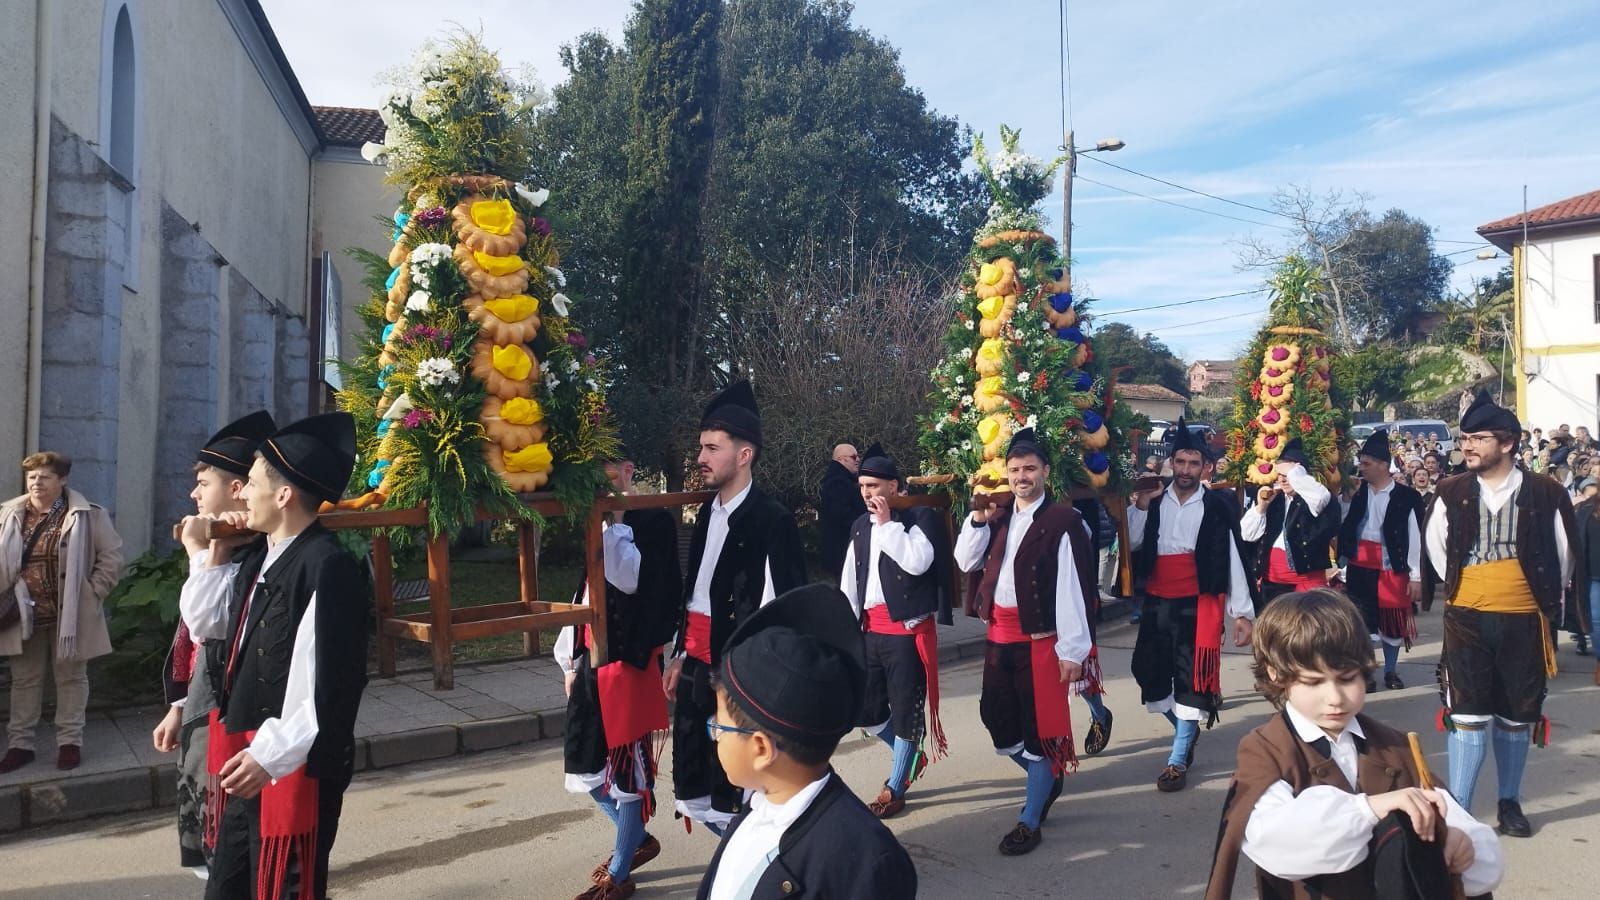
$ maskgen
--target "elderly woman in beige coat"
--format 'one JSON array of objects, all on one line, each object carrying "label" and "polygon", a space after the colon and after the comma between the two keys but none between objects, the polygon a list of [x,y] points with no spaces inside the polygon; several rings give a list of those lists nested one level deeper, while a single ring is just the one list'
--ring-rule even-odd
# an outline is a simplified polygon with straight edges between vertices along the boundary
[{"label": "elderly woman in beige coat", "polygon": [[0,630],[0,656],[9,657],[12,678],[7,752],[0,762],[0,773],[10,772],[34,760],[34,734],[41,712],[45,672],[52,667],[56,691],[57,767],[67,771],[80,763],[88,690],[87,661],[112,650],[102,603],[122,573],[122,543],[106,510],[66,487],[71,461],[58,453],[42,452],[23,459],[25,494],[0,505],[0,593],[14,596],[21,619]]}]

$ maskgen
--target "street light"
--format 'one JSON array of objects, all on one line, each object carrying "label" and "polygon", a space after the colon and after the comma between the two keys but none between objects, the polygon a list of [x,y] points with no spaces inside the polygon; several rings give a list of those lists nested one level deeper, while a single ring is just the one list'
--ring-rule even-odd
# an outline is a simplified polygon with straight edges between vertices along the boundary
[{"label": "street light", "polygon": [[1112,152],[1122,149],[1126,145],[1121,139],[1113,137],[1097,141],[1093,148],[1079,148],[1074,145],[1074,134],[1072,130],[1068,130],[1065,135],[1064,148],[1066,152],[1066,172],[1063,189],[1063,216],[1064,220],[1062,250],[1064,265],[1070,277],[1072,232],[1072,191],[1076,170],[1077,155],[1081,153],[1094,152]]}]

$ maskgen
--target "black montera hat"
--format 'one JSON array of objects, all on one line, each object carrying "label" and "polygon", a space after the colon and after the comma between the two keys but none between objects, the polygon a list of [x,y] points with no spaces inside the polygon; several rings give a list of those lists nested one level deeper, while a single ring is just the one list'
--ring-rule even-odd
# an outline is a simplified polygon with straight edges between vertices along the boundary
[{"label": "black montera hat", "polygon": [[857,473],[859,477],[863,476],[898,481],[900,477],[897,467],[893,459],[888,456],[880,443],[875,442],[865,453]]},{"label": "black montera hat", "polygon": [[354,466],[356,454],[356,437],[354,420],[348,413],[338,412],[308,417],[288,425],[264,440],[258,449],[265,460],[296,487],[324,501],[335,502],[342,496]]},{"label": "black montera hat", "polygon": [[1032,454],[1037,455],[1048,466],[1050,459],[1043,445],[1038,438],[1033,428],[1023,428],[1013,434],[1004,457],[1008,460],[1018,456]]},{"label": "black montera hat", "polygon": [[1298,463],[1303,466],[1308,464],[1308,460],[1301,439],[1296,437],[1285,444],[1277,462]]},{"label": "black montera hat", "polygon": [[701,421],[700,430],[722,430],[735,437],[751,442],[759,448],[762,444],[762,434],[760,414],[753,390],[748,380],[741,379],[725,388],[711,400]]},{"label": "black montera hat", "polygon": [[1392,462],[1392,448],[1387,430],[1379,430],[1372,433],[1363,444],[1358,452],[1358,456],[1364,456],[1387,463]]},{"label": "black montera hat", "polygon": [[1506,431],[1514,433],[1521,431],[1521,425],[1516,415],[1510,410],[1495,404],[1491,399],[1487,391],[1479,390],[1474,400],[1460,418],[1460,432],[1469,433],[1491,431]]},{"label": "black montera hat", "polygon": [[838,740],[856,725],[866,685],[865,647],[861,627],[846,596],[832,585],[815,583],[790,590],[756,612],[735,630],[723,651],[719,679],[731,702],[765,732],[812,746]]},{"label": "black montera hat", "polygon": [[228,424],[211,436],[196,457],[196,462],[214,467],[238,476],[247,477],[256,452],[261,442],[274,433],[277,427],[271,415],[264,410],[250,413]]}]

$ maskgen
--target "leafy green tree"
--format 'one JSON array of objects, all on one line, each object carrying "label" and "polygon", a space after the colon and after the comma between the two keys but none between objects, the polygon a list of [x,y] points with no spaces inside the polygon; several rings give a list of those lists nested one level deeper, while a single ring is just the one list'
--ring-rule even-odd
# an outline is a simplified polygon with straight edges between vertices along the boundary
[{"label": "leafy green tree", "polygon": [[1188,378],[1182,362],[1163,342],[1150,333],[1140,334],[1127,323],[1111,322],[1096,327],[1094,333],[1096,354],[1121,371],[1117,379],[1124,383],[1159,384],[1183,395],[1188,396]]},{"label": "leafy green tree", "polygon": [[1374,344],[1348,355],[1333,356],[1331,365],[1332,375],[1331,395],[1336,408],[1370,410],[1404,398],[1404,382],[1407,366],[1406,352],[1393,344]]}]

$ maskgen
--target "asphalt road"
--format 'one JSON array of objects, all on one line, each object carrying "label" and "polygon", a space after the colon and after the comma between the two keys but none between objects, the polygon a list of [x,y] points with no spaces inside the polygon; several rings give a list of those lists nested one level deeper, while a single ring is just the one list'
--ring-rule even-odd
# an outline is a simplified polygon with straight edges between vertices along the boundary
[{"label": "asphalt road", "polygon": [[[1024,858],[1002,858],[994,848],[1021,805],[1022,779],[1013,763],[994,754],[977,717],[978,666],[970,662],[944,670],[944,716],[953,751],[914,787],[907,812],[890,824],[917,862],[922,896],[933,898],[1034,897],[1141,898],[1197,896],[1203,890],[1236,741],[1270,714],[1265,701],[1247,693],[1246,656],[1228,653],[1222,678],[1233,697],[1219,727],[1203,734],[1189,788],[1177,795],[1158,794],[1152,783],[1164,760],[1171,729],[1163,719],[1144,713],[1128,670],[1133,632],[1120,626],[1101,633],[1111,706],[1117,717],[1113,742],[1103,755],[1086,759],[1051,815],[1040,850]],[[610,827],[586,799],[562,791],[560,747],[549,742],[361,776],[348,794],[334,859],[332,893],[339,898],[567,898],[585,888],[588,871],[610,851]],[[1592,687],[1593,660],[1573,654],[1569,643],[1559,652],[1563,670],[1546,708],[1555,726],[1552,747],[1534,751],[1525,784],[1525,808],[1539,831],[1531,840],[1506,840],[1509,871],[1498,897],[1592,898],[1600,876],[1600,724],[1600,688]],[[153,813],[99,820],[11,837],[0,843],[0,896],[49,900],[200,896],[199,880],[179,869],[170,815]],[[1438,644],[1425,643],[1402,662],[1402,676],[1414,687],[1370,697],[1367,711],[1393,726],[1422,732],[1435,772],[1445,773],[1444,736],[1431,730],[1437,704],[1431,687]],[[668,817],[651,824],[665,851],[636,875],[643,896],[691,896],[715,847],[708,832],[686,833]],[[852,734],[841,747],[835,765],[860,796],[870,798],[888,771],[888,754],[879,742]],[[1485,768],[1475,812],[1493,817],[1493,760]],[[1424,641],[1437,632],[1438,611],[1423,617]],[[664,777],[657,795],[670,810],[671,779]],[[1081,734],[1086,714],[1075,700],[1074,719]]]}]

